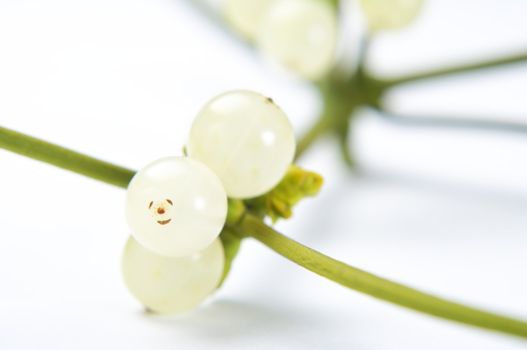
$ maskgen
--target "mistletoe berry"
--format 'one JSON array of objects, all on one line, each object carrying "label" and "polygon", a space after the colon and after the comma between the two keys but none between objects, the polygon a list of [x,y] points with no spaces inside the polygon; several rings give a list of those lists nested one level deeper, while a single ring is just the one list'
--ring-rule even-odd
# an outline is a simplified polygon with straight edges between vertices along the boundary
[{"label": "mistletoe berry", "polygon": [[231,26],[241,34],[249,39],[254,39],[259,32],[262,21],[270,6],[275,0],[226,0],[223,6],[223,12],[226,20],[229,24]]},{"label": "mistletoe berry", "polygon": [[217,239],[204,250],[185,257],[170,257],[157,254],[149,250],[137,242],[134,238],[130,237],[125,248],[122,260],[122,269],[125,283],[130,292],[147,308],[160,314],[174,314],[190,310],[196,307],[208,296],[215,291],[222,277],[224,266],[224,255],[222,243]]},{"label": "mistletoe berry", "polygon": [[295,152],[295,139],[293,129],[288,119],[282,110],[269,98],[255,92],[242,90],[225,93],[214,98],[204,106],[194,121],[190,133],[188,144],[189,156],[202,162],[215,172],[222,182],[229,197],[236,198],[248,198],[258,196],[271,190],[282,179],[293,159]]},{"label": "mistletoe berry", "polygon": [[193,254],[204,249],[217,238],[225,223],[227,211],[227,197],[223,186],[217,176],[203,164],[195,160],[182,157],[171,157],[160,159],[148,165],[136,174],[129,185],[126,200],[126,216],[133,235],[139,243],[158,254],[170,256],[184,256]]},{"label": "mistletoe berry", "polygon": [[257,39],[257,43],[263,55],[279,63],[298,75],[311,80],[316,80],[321,78],[333,67],[337,37],[337,22],[335,10],[326,2],[322,0],[278,0],[273,3],[264,19]]},{"label": "mistletoe berry", "polygon": [[408,25],[417,17],[423,5],[424,1],[422,0],[360,0],[360,4],[365,14],[368,25],[371,30],[387,30],[398,29]]}]

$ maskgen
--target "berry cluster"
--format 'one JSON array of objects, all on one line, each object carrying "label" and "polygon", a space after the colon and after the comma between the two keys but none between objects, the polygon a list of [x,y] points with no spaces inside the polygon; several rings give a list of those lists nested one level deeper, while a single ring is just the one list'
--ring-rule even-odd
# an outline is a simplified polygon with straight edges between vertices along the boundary
[{"label": "berry cluster", "polygon": [[[291,71],[306,79],[317,80],[323,77],[334,65],[338,35],[337,6],[335,1],[322,0],[225,0],[223,8],[224,16],[231,27],[253,43],[261,52],[263,56],[287,68]],[[423,0],[360,0],[360,4],[368,26],[371,31],[398,29],[410,23],[417,15],[422,6]]]},{"label": "berry cluster", "polygon": [[218,238],[225,224],[228,209],[227,198],[248,199],[268,192],[280,182],[292,161],[295,153],[295,140],[292,127],[287,117],[271,99],[251,91],[233,91],[221,95],[208,102],[200,112],[192,125],[187,146],[189,157],[170,157],[157,160],[138,171],[127,188],[126,215],[132,234],[126,246],[123,258],[123,271],[125,282],[132,294],[148,308],[159,313],[176,313],[194,308],[216,289],[223,275],[225,259],[222,243]]},{"label": "berry cluster", "polygon": [[[321,276],[348,288],[397,305],[449,320],[527,338],[527,322],[444,299],[383,278],[341,262],[294,241],[278,232],[264,222],[290,218],[295,205],[304,198],[316,195],[324,182],[321,176],[291,164],[296,147],[291,126],[283,112],[268,98],[250,91],[234,91],[216,97],[203,108],[193,124],[187,146],[188,156],[163,158],[148,165],[139,172],[103,161],[40,139],[0,126],[0,148],[75,172],[128,190],[126,212],[132,234],[126,246],[122,263],[125,282],[132,294],[150,310],[160,313],[178,313],[194,308],[223,283],[244,237],[251,237],[291,261]],[[317,86],[325,105],[321,119],[310,129],[296,151],[297,158],[316,139],[329,131],[336,131],[345,157],[351,162],[347,147],[348,123],[363,106],[374,107],[390,119],[422,125],[421,118],[388,115],[380,100],[391,87],[415,81],[427,80],[527,61],[527,52],[389,79],[371,76],[366,70],[367,45],[362,46],[356,71],[352,75],[332,74],[324,77],[334,60],[336,9],[344,0],[222,0],[226,5],[226,16],[235,27],[276,60],[309,79],[325,78]],[[366,18],[370,33],[399,28],[410,23],[421,9],[424,0],[358,0]],[[453,118],[427,118],[430,125],[522,131],[526,127],[520,124]]]}]

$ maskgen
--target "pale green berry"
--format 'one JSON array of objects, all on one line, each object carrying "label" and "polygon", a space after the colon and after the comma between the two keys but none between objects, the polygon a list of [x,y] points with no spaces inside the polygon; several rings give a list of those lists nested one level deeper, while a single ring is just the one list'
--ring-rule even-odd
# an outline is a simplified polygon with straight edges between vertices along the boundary
[{"label": "pale green berry", "polygon": [[155,312],[165,314],[174,314],[194,309],[201,303],[216,289],[222,277],[225,262],[223,247],[219,239],[214,240],[211,245],[201,251],[185,257],[169,257],[157,254],[145,248],[131,236],[126,245],[122,259],[122,270],[125,283],[130,292],[147,308]]},{"label": "pale green berry", "polygon": [[269,7],[274,0],[225,0],[223,6],[223,10],[225,18],[230,25],[244,36],[250,39],[254,39],[259,31],[263,18],[267,12]]},{"label": "pale green berry", "polygon": [[217,238],[225,223],[227,211],[227,197],[221,181],[207,166],[195,160],[183,157],[169,157],[160,159],[146,166],[135,175],[128,187],[126,202],[126,216],[133,235],[142,245],[159,254],[171,256],[186,256],[197,252],[207,247]]},{"label": "pale green berry", "polygon": [[215,172],[221,180],[229,197],[238,198],[248,198],[260,195],[270,190],[282,179],[293,159],[295,151],[295,139],[292,126],[283,111],[270,99],[258,93],[240,90],[225,93],[213,99],[205,105],[196,118],[192,126],[188,142],[188,148],[189,156],[202,162]]},{"label": "pale green berry", "polygon": [[424,2],[423,0],[360,0],[360,3],[365,15],[368,25],[371,30],[382,30],[399,29],[411,23],[416,18],[420,11]]},{"label": "pale green berry", "polygon": [[337,27],[336,10],[325,0],[276,0],[271,6],[262,23],[257,40],[258,45],[263,55],[305,78],[315,80],[325,75],[334,65],[337,36]]}]

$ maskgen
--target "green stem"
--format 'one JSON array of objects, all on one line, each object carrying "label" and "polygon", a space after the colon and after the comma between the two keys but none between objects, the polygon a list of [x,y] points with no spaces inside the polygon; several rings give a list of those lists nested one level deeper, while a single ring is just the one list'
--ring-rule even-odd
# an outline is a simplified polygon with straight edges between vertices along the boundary
[{"label": "green stem", "polygon": [[320,116],[317,120],[305,134],[301,137],[297,143],[296,153],[295,160],[298,160],[313,143],[321,136],[326,133],[331,129],[332,125],[331,120],[330,120],[324,116]]},{"label": "green stem", "polygon": [[501,121],[497,118],[493,119],[484,119],[473,117],[459,116],[453,117],[439,116],[433,115],[423,116],[405,115],[382,110],[381,108],[377,110],[379,116],[390,122],[406,126],[423,127],[461,128],[467,128],[476,130],[499,131],[522,133],[527,133],[527,123],[521,123]]},{"label": "green stem", "polygon": [[120,187],[126,188],[131,179],[135,173],[133,170],[121,167],[62,147],[0,126],[0,149],[2,148],[18,154],[60,167],[106,183]]},{"label": "green stem", "polygon": [[[498,331],[527,338],[527,323],[507,317],[480,310],[442,299],[376,276],[338,261],[300,244],[282,235],[263,223],[261,219],[255,217],[250,214],[246,214],[236,227],[246,235],[255,238],[286,258],[311,271],[347,287],[380,299],[431,315],[479,327]],[[4,128],[0,127],[0,147],[13,152],[26,156],[117,186],[126,188],[134,174],[133,170],[120,167],[44,141]]]},{"label": "green stem", "polygon": [[464,65],[459,65],[423,72],[401,77],[383,81],[383,85],[386,87],[391,87],[402,84],[424,80],[443,77],[458,74],[473,72],[479,70],[493,68],[518,63],[523,63],[527,62],[527,52],[524,52],[513,55]]},{"label": "green stem", "polygon": [[240,224],[240,228],[245,234],[254,238],[289,260],[317,274],[349,288],[369,295],[373,297],[434,316],[474,326],[527,338],[527,323],[522,321],[481,310],[443,299],[377,276],[341,262],[316,251],[290,239],[266,225],[258,218],[247,214]]},{"label": "green stem", "polygon": [[342,159],[347,166],[353,169],[355,165],[351,150],[349,143],[350,137],[350,119],[346,119],[342,124],[343,124],[337,132],[337,138],[342,158]]}]

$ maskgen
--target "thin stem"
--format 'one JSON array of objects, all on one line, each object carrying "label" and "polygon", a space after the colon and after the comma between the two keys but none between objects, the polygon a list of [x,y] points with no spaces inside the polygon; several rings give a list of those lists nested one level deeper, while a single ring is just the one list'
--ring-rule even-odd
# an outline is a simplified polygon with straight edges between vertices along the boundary
[{"label": "thin stem", "polygon": [[[241,231],[245,235],[253,237],[286,258],[311,271],[349,288],[389,302],[428,314],[455,321],[479,327],[498,331],[527,338],[527,323],[504,316],[480,310],[433,296],[405,286],[376,276],[338,261],[300,244],[286,237],[264,224],[261,219],[246,213],[240,223],[236,226],[237,232]],[[53,144],[4,128],[0,127],[0,147],[13,152],[39,160],[110,184],[125,188],[133,176],[135,171],[111,164]]]},{"label": "thin stem", "polygon": [[527,133],[527,123],[504,122],[493,120],[487,120],[463,117],[450,117],[432,116],[420,117],[409,115],[404,115],[381,110],[377,110],[380,117],[387,121],[402,125],[414,127],[431,127],[454,128],[479,129],[479,130],[498,131],[522,133]]},{"label": "thin stem", "polygon": [[342,158],[344,162],[348,167],[353,168],[355,164],[354,165],[354,160],[352,154],[349,143],[350,139],[350,126],[351,128],[350,117],[341,121],[341,125],[337,132],[337,138]]},{"label": "thin stem", "polygon": [[284,257],[317,274],[344,286],[369,295],[373,297],[421,312],[457,322],[527,338],[527,323],[522,321],[481,310],[443,299],[377,276],[341,262],[316,251],[290,239],[266,225],[259,219],[248,214],[240,225],[243,232],[259,241]]},{"label": "thin stem", "polygon": [[457,74],[461,74],[473,72],[479,70],[493,68],[518,63],[527,63],[527,51],[513,55],[464,65],[459,65],[422,72],[388,80],[383,81],[384,87],[391,87],[402,84],[424,80],[435,78],[439,78]]},{"label": "thin stem", "polygon": [[54,165],[103,182],[120,187],[126,188],[135,172],[132,170],[115,165],[62,147],[18,132],[6,128],[0,127],[0,148],[47,163]]},{"label": "thin stem", "polygon": [[366,64],[370,51],[372,36],[371,38],[370,33],[367,32],[363,34],[363,35],[360,39],[359,51],[357,59],[357,62],[359,74],[364,74]]},{"label": "thin stem", "polygon": [[305,152],[319,137],[328,132],[331,128],[332,122],[327,118],[321,115],[317,120],[303,136],[298,140],[296,151],[295,160],[298,160]]}]

